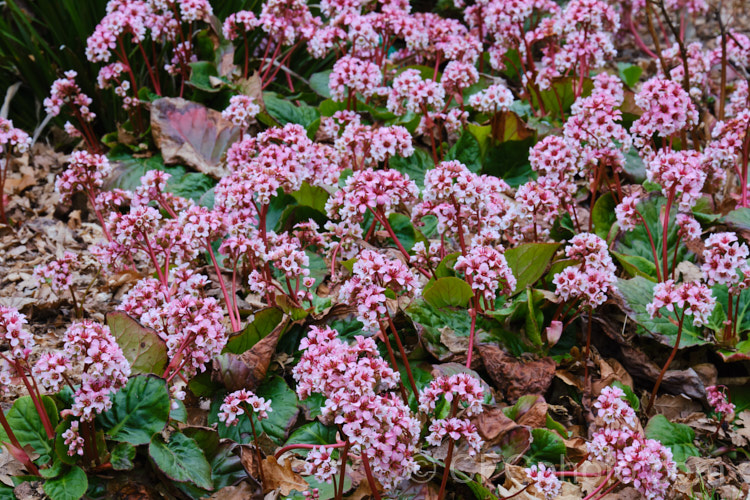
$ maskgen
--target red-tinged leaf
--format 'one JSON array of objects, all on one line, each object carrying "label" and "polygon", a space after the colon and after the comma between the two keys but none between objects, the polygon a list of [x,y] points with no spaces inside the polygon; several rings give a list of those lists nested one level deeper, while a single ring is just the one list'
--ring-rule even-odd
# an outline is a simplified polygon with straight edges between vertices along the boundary
[{"label": "red-tinged leaf", "polygon": [[161,150],[165,163],[170,164],[178,163],[190,166],[205,174],[218,179],[228,174],[227,169],[220,162],[229,146],[240,137],[240,128],[223,118],[220,112],[208,108],[202,105],[179,98],[162,98],[151,103],[151,126],[155,142]]},{"label": "red-tinged leaf", "polygon": [[131,371],[133,375],[150,373],[158,375],[162,375],[167,364],[168,360],[166,343],[153,329],[145,327],[124,312],[116,311],[106,314],[106,322],[126,358],[131,366]]}]

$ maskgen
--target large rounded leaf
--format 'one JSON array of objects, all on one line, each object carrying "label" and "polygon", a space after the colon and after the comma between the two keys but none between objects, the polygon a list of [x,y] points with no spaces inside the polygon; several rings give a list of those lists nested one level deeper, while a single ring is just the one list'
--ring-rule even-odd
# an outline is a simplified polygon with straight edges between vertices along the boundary
[{"label": "large rounded leaf", "polygon": [[465,281],[456,277],[444,277],[438,279],[424,292],[423,296],[426,301],[435,308],[454,307],[465,307],[474,294],[470,285]]},{"label": "large rounded leaf", "polygon": [[258,433],[264,432],[278,444],[283,443],[290,429],[296,420],[300,410],[295,392],[290,389],[282,377],[274,376],[265,382],[255,391],[257,395],[271,401],[272,412],[268,412],[270,417],[259,422],[254,415],[249,418],[247,412],[239,418],[237,425],[228,427],[218,420],[218,410],[224,399],[218,397],[213,401],[209,415],[209,425],[217,424],[217,429],[221,438],[227,438],[239,443],[248,443],[252,441],[252,430],[250,421],[252,417],[255,428]]},{"label": "large rounded leaf", "polygon": [[48,480],[44,484],[43,488],[45,492],[51,500],[79,500],[86,493],[88,486],[88,482],[85,472],[79,467],[72,467],[68,472],[57,478]]},{"label": "large rounded leaf", "polygon": [[121,389],[114,395],[112,408],[98,417],[97,422],[111,439],[136,445],[149,443],[154,434],[164,429],[168,421],[170,410],[170,401],[166,383],[163,379],[152,376],[141,375],[133,378]]},{"label": "large rounded leaf", "polygon": [[[48,438],[38,413],[30,396],[25,396],[18,398],[5,416],[16,437],[22,446],[30,445],[34,450],[42,456],[44,463],[52,456],[54,448],[52,440]],[[43,404],[53,426],[58,426],[58,413],[53,400],[46,396],[42,396]],[[9,442],[8,436],[0,426],[0,442]]]},{"label": "large rounded leaf", "polygon": [[149,455],[160,470],[171,479],[178,482],[190,482],[201,488],[209,490],[213,489],[213,482],[211,478],[211,467],[196,441],[179,432],[171,435],[167,443],[160,434],[154,435],[149,446]]},{"label": "large rounded leaf", "polygon": [[145,327],[122,311],[117,311],[106,314],[106,322],[126,358],[130,364],[132,374],[154,373],[158,375],[163,373],[168,361],[166,342],[152,329]]}]

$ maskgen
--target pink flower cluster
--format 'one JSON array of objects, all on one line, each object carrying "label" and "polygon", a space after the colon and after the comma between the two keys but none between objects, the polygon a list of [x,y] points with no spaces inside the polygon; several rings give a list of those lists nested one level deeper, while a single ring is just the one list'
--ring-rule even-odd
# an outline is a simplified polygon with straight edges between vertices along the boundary
[{"label": "pink flower cluster", "polygon": [[59,294],[69,288],[73,284],[72,271],[78,269],[79,259],[78,255],[69,251],[65,251],[62,258],[54,260],[45,265],[39,265],[34,270],[34,276],[38,279],[40,283],[48,283],[54,293]]},{"label": "pink flower cluster", "polygon": [[344,220],[350,223],[361,223],[364,219],[364,215],[368,209],[376,214],[386,217],[395,211],[400,204],[411,204],[417,199],[419,192],[416,185],[407,174],[403,174],[395,170],[379,170],[365,169],[354,173],[347,179],[343,188],[337,191],[329,199],[326,205],[328,216],[335,220]]},{"label": "pink flower cluster", "polygon": [[511,91],[501,84],[494,84],[470,96],[468,103],[478,111],[486,113],[495,113],[508,110],[514,99]]},{"label": "pink flower cluster", "polygon": [[456,271],[463,272],[475,293],[481,296],[486,306],[493,304],[498,292],[502,295],[509,295],[515,289],[516,280],[504,256],[492,247],[487,246],[473,247],[465,256],[459,256],[454,267]]},{"label": "pink flower cluster", "polygon": [[727,389],[725,386],[718,386],[714,385],[706,387],[706,393],[708,401],[714,412],[720,415],[723,420],[730,422],[734,419],[736,405],[728,401],[726,393]]},{"label": "pink flower cluster", "polygon": [[634,144],[641,149],[641,154],[648,159],[653,151],[650,141],[654,134],[666,139],[679,132],[698,123],[698,116],[697,111],[689,96],[679,83],[669,80],[660,79],[655,77],[644,83],[640,91],[635,98],[636,104],[643,110],[643,114],[633,124],[631,132],[634,136]]},{"label": "pink flower cluster", "polygon": [[[33,367],[34,374],[51,388],[57,388],[60,384],[60,378],[76,364],[83,367],[80,386],[75,391],[73,404],[70,410],[63,411],[64,415],[72,415],[82,421],[91,421],[99,414],[108,410],[113,405],[109,396],[125,385],[131,372],[129,363],[124,356],[120,347],[108,327],[89,320],[84,320],[70,325],[65,334],[63,356],[58,353],[48,353],[43,355],[39,363]],[[68,455],[81,454],[82,442],[71,434],[70,438]]]},{"label": "pink flower cluster", "polygon": [[739,242],[736,234],[729,232],[711,234],[705,241],[705,249],[703,253],[704,262],[700,268],[708,285],[722,284],[732,287],[737,286],[744,289],[750,276],[750,267],[747,262],[750,251],[745,243]]},{"label": "pink flower cluster", "polygon": [[[435,410],[436,404],[441,397],[447,402],[455,405],[458,410],[464,410],[467,416],[476,415],[483,411],[482,405],[484,396],[484,392],[478,379],[467,373],[459,373],[451,376],[436,378],[423,390],[419,397],[420,411],[430,413]],[[460,418],[435,419],[429,427],[430,434],[426,437],[426,441],[433,446],[438,446],[446,436],[455,441],[463,437],[469,446],[469,454],[478,453],[483,443],[474,425],[466,419]]]},{"label": "pink flower cluster", "polygon": [[667,197],[675,196],[681,211],[689,212],[700,196],[707,176],[704,166],[704,157],[700,152],[689,150],[677,151],[661,150],[653,156],[647,167],[647,179],[662,186],[662,193]]},{"label": "pink flower cluster", "polygon": [[426,171],[422,196],[423,202],[414,207],[412,218],[418,222],[426,215],[435,215],[438,220],[438,232],[458,239],[462,249],[469,246],[498,246],[504,234],[511,226],[514,216],[506,195],[511,189],[503,180],[494,176],[474,174],[463,164],[456,160],[439,162],[434,169]]},{"label": "pink flower cluster", "polygon": [[380,253],[370,250],[364,250],[359,254],[359,258],[353,267],[353,275],[341,288],[339,292],[339,299],[344,303],[357,307],[357,319],[364,324],[364,329],[370,331],[377,331],[380,327],[380,320],[389,313],[386,302],[387,292],[413,298],[419,295],[421,287],[416,277],[406,264],[399,260],[393,259],[387,259]]},{"label": "pink flower cluster", "polygon": [[673,313],[676,307],[682,309],[684,314],[694,316],[692,321],[695,326],[701,326],[706,324],[716,304],[716,300],[713,296],[710,288],[701,282],[687,282],[676,285],[672,279],[667,281],[655,284],[653,300],[646,306],[647,311],[652,318],[660,316],[662,307]]},{"label": "pink flower cluster", "polygon": [[598,415],[606,425],[595,431],[591,440],[587,445],[590,458],[599,461],[614,469],[614,477],[623,483],[631,485],[648,499],[663,499],[675,480],[677,471],[671,450],[655,440],[646,438],[634,427],[637,422],[634,410],[622,401],[624,393],[620,388],[611,386],[603,389],[595,405],[598,410]]},{"label": "pink flower cluster", "polygon": [[562,488],[562,484],[560,480],[555,474],[554,466],[549,468],[542,463],[530,466],[531,467],[524,469],[528,478],[533,484],[536,490],[543,495],[546,500],[551,500],[559,496]]},{"label": "pink flower cluster", "polygon": [[222,117],[230,121],[235,125],[241,127],[247,127],[248,123],[261,111],[259,106],[252,97],[245,95],[236,95],[231,97],[228,107],[222,111]]},{"label": "pink flower cluster", "polygon": [[[418,467],[415,461],[416,448],[420,433],[420,424],[400,398],[391,392],[382,392],[397,387],[400,378],[379,355],[374,340],[356,336],[354,344],[350,345],[338,339],[336,331],[329,328],[312,326],[307,336],[300,345],[303,355],[293,371],[299,397],[306,398],[313,393],[322,394],[326,399],[322,415],[325,420],[341,426],[342,435],[351,445],[350,452],[366,456],[375,477],[386,489],[393,487],[402,480],[410,476]],[[330,454],[321,450],[307,457],[317,467],[308,466],[309,470],[315,470],[320,480],[329,480],[337,469]]]},{"label": "pink flower cluster", "polygon": [[329,79],[329,87],[331,98],[337,101],[343,101],[350,96],[358,93],[367,98],[381,93],[382,75],[380,69],[376,64],[351,56],[344,56],[336,61]]},{"label": "pink flower cluster", "polygon": [[24,326],[27,322],[26,316],[15,309],[10,307],[0,306],[0,340],[7,342],[9,349],[4,353],[0,351],[0,395],[8,388],[14,385],[13,378],[19,376],[18,367],[18,361],[27,360],[35,343],[32,335],[28,332]]},{"label": "pink flower cluster", "polygon": [[[0,153],[6,154],[9,152],[24,153],[31,147],[31,138],[26,132],[19,128],[13,127],[13,121],[0,117]],[[4,171],[5,166],[0,166],[0,172]]]},{"label": "pink flower cluster", "polygon": [[568,267],[554,276],[553,282],[556,286],[556,294],[566,301],[573,299],[580,299],[585,306],[594,308],[604,303],[608,296],[616,287],[615,267],[609,254],[606,242],[592,233],[581,233],[571,240],[565,251],[567,257],[575,260],[580,264]]},{"label": "pink flower cluster", "polygon": [[259,421],[268,418],[268,412],[273,411],[271,407],[272,401],[256,396],[253,392],[243,389],[233,392],[226,396],[218,414],[219,421],[224,422],[226,426],[237,425],[239,417],[245,413],[244,408],[249,408]]},{"label": "pink flower cluster", "polygon": [[187,377],[204,370],[207,363],[221,352],[226,344],[227,334],[224,325],[224,313],[216,298],[205,296],[204,288],[208,283],[208,279],[185,265],[171,269],[171,285],[165,286],[158,280],[151,278],[145,278],[138,282],[124,297],[118,309],[126,312],[146,326],[153,328],[166,342],[172,370],[170,376],[181,373]]},{"label": "pink flower cluster", "polygon": [[55,186],[56,190],[60,194],[63,201],[69,201],[71,196],[78,191],[85,191],[92,201],[96,198],[99,190],[103,184],[104,180],[111,171],[111,166],[106,156],[98,154],[94,154],[84,150],[75,151],[71,154],[68,167],[56,180]]},{"label": "pink flower cluster", "polygon": [[76,71],[71,70],[64,73],[65,77],[54,81],[51,88],[51,93],[49,97],[44,100],[45,111],[52,116],[56,116],[60,114],[62,106],[66,104],[71,106],[74,113],[86,122],[92,122],[96,115],[88,109],[93,100],[82,92],[79,86],[74,82],[77,75]]}]

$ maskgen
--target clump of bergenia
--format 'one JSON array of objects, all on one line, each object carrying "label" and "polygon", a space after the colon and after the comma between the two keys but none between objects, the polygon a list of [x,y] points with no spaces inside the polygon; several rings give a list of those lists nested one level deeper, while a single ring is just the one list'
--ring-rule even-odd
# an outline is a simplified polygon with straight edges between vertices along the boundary
[{"label": "clump of bergenia", "polygon": [[602,482],[594,489],[599,498],[603,498],[619,484],[631,485],[648,499],[664,498],[676,479],[677,469],[670,449],[653,439],[648,439],[638,430],[635,412],[624,399],[624,391],[617,387],[611,386],[603,389],[594,406],[597,410],[597,415],[604,424],[596,430],[587,446],[590,459],[599,462],[607,468]]}]

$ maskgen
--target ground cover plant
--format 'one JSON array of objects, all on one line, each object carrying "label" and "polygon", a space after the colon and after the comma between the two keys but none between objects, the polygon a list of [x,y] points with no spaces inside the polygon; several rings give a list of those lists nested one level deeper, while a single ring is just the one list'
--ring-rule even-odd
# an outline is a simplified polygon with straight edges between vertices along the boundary
[{"label": "ground cover plant", "polygon": [[0,246],[0,443],[0,499],[235,498],[740,499],[750,495],[750,301],[748,161],[750,157],[750,47],[743,3],[696,0],[452,0],[435,4],[392,0],[259,1],[131,0],[26,3],[7,0],[0,23],[0,68],[8,88],[0,119]]}]

